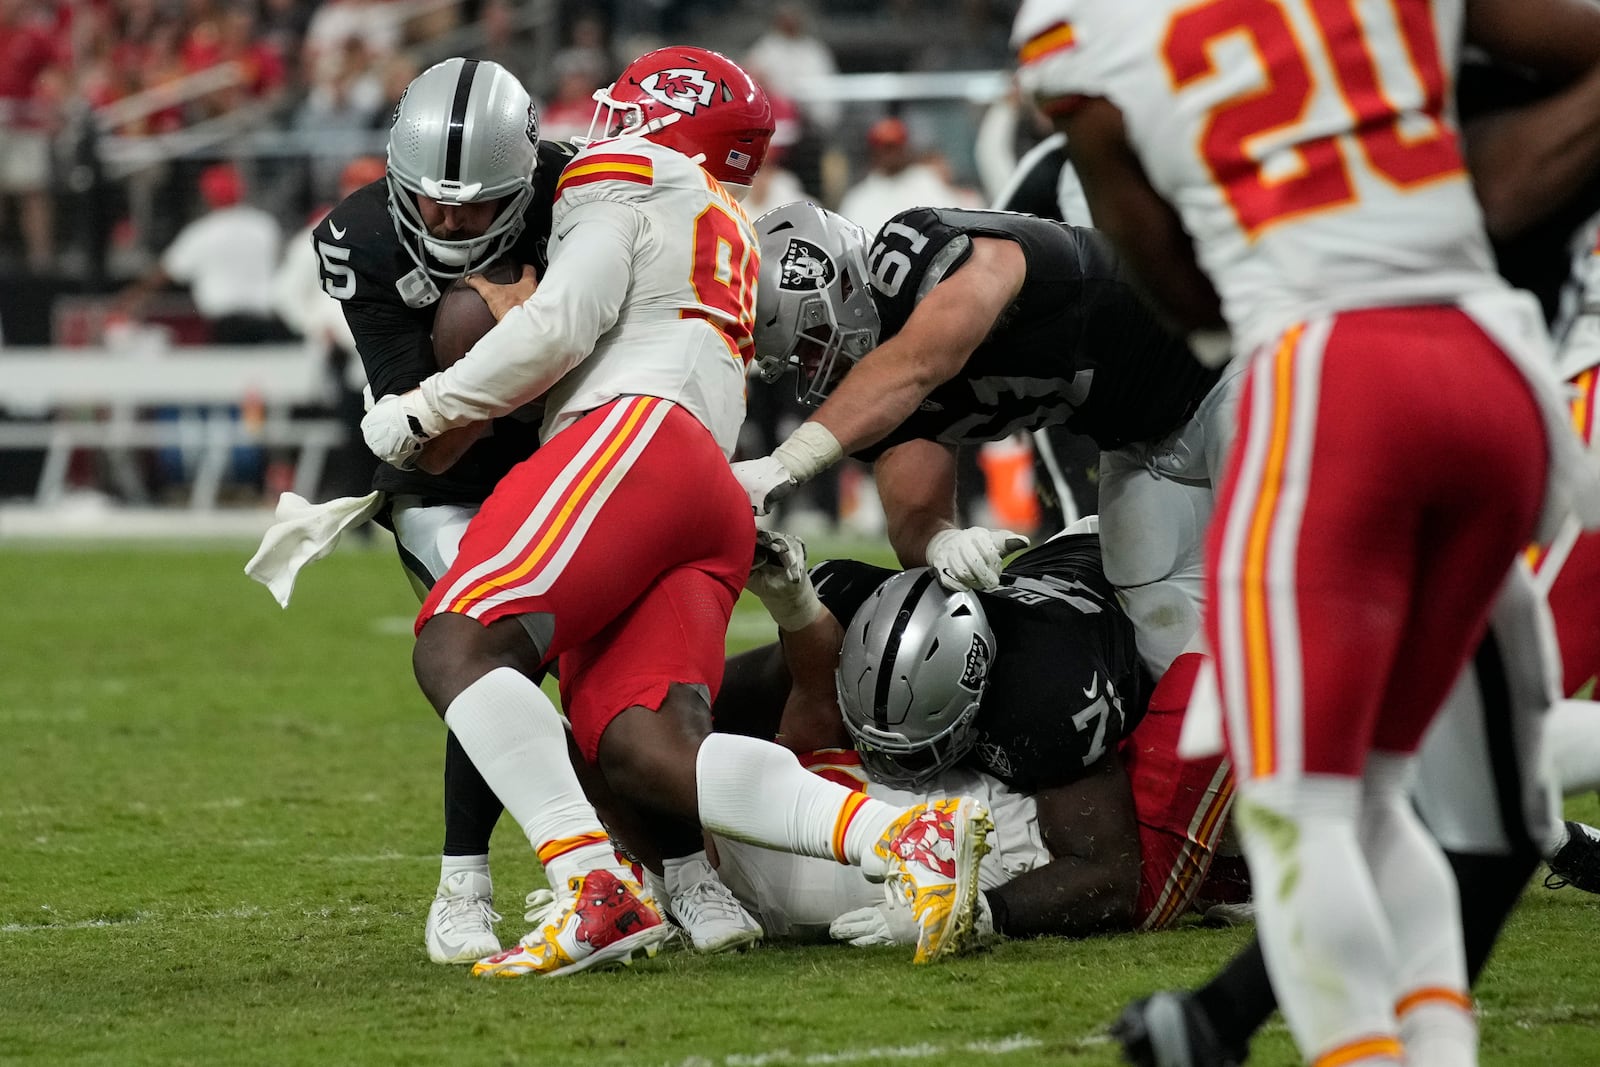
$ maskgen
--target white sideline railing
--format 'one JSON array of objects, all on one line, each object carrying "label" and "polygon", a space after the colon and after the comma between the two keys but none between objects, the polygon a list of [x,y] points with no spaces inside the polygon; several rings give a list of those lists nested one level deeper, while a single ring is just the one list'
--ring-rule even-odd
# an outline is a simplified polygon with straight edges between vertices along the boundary
[{"label": "white sideline railing", "polygon": [[[128,450],[156,448],[194,449],[199,456],[189,498],[191,509],[214,508],[234,447],[292,448],[296,452],[295,491],[308,498],[315,493],[329,451],[346,441],[348,429],[336,418],[294,416],[292,407],[326,405],[331,395],[326,361],[320,349],[298,345],[178,347],[130,352],[99,348],[0,348],[0,415],[36,421],[0,421],[0,451],[44,450],[45,458],[35,492],[35,503],[45,507],[63,498],[73,451],[86,448],[107,453],[114,478],[133,496],[138,482]],[[260,404],[260,420],[242,420],[225,409]],[[159,409],[181,409],[180,417],[157,418]]]}]

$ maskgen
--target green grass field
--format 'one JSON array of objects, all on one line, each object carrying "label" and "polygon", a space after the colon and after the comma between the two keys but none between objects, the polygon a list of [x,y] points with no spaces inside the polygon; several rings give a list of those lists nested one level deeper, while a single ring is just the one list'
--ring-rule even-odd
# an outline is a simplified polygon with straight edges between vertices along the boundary
[{"label": "green grass field", "polygon": [[[977,958],[913,970],[906,950],[771,946],[732,959],[666,954],[627,971],[562,980],[483,983],[425,960],[421,920],[437,878],[443,728],[415,690],[409,670],[411,595],[388,548],[348,546],[306,572],[288,612],[240,573],[251,546],[216,548],[0,549],[0,1063],[363,1063],[566,1064],[686,1067],[872,1063],[1108,1065],[1117,1061],[1101,1030],[1131,995],[1200,978],[1245,936],[1195,928],[1151,936],[1008,944]],[[1599,898],[1531,889],[1481,990],[1486,1064],[1573,1067],[1600,1063]],[[522,934],[521,897],[538,883],[527,843],[504,821],[493,849],[505,940]],[[1252,1064],[1291,1063],[1288,1035],[1277,1023],[1257,1042]],[[742,604],[734,641],[749,645],[768,632],[756,605]],[[1579,817],[1600,818],[1592,797],[1572,806]]]}]

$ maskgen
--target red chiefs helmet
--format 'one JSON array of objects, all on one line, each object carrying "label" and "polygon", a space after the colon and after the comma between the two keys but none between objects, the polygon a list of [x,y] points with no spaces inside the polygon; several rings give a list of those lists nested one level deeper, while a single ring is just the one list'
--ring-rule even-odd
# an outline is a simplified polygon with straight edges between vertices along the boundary
[{"label": "red chiefs helmet", "polygon": [[689,156],[737,196],[742,196],[765,158],[774,130],[773,112],[765,91],[737,64],[718,52],[684,45],[654,50],[629,63],[611,87],[593,94],[598,104],[589,134],[605,137],[639,135]]}]

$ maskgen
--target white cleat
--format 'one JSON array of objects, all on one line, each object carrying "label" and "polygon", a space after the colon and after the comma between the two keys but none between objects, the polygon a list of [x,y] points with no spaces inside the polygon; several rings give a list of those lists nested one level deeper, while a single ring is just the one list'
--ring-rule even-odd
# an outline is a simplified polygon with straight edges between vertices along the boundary
[{"label": "white cleat", "polygon": [[499,952],[502,947],[492,925],[502,918],[492,908],[492,884],[488,875],[471,871],[459,871],[442,880],[428,913],[425,929],[425,942],[430,960],[442,964],[466,964]]},{"label": "white cleat", "polygon": [[738,950],[757,944],[764,936],[764,930],[720,879],[702,853],[689,858],[666,861],[665,878],[669,901],[668,912],[688,938],[694,951],[706,954]]}]

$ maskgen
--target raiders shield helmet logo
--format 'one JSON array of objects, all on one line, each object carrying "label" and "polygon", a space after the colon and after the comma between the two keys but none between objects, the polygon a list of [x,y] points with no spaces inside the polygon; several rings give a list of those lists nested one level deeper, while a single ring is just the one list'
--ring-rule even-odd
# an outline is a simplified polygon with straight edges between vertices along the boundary
[{"label": "raiders shield helmet logo", "polygon": [[639,84],[640,89],[654,99],[687,115],[693,115],[698,108],[711,104],[715,86],[709,79],[705,71],[685,68],[673,68],[648,75]]},{"label": "raiders shield helmet logo", "polygon": [[780,289],[803,292],[822,290],[832,283],[837,274],[837,269],[831,258],[819,247],[807,241],[797,238],[791,238],[781,260],[781,271],[778,285]]},{"label": "raiders shield helmet logo", "polygon": [[967,655],[964,669],[958,685],[972,693],[980,692],[987,675],[992,656],[990,648],[980,635],[974,634]]}]

